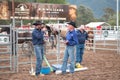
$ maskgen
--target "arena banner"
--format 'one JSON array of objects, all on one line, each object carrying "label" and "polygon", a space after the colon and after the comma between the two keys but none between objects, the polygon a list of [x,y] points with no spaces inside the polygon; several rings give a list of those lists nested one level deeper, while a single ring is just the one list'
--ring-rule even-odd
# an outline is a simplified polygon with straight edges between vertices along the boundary
[{"label": "arena banner", "polygon": [[[76,20],[76,11],[77,7],[75,5],[71,5],[57,4],[47,4],[43,3],[45,4],[41,3],[25,3],[15,2],[14,10],[16,20],[17,19],[35,19],[50,20],[65,20],[69,21],[70,20],[74,20],[72,21]],[[13,18],[12,13],[12,2],[8,2],[7,4],[7,8],[8,8],[6,12],[7,13],[9,12],[9,14],[6,14],[8,16],[3,16],[6,18],[0,18],[1,19],[6,19]],[[1,10],[1,13],[4,14],[3,12],[5,12]],[[2,2],[1,5],[3,2],[2,0]]]}]

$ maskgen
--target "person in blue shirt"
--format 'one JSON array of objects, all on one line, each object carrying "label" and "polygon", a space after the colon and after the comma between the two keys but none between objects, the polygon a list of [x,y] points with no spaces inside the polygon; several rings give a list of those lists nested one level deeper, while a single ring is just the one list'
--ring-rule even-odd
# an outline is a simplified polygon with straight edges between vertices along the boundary
[{"label": "person in blue shirt", "polygon": [[82,27],[79,27],[77,31],[76,31],[78,39],[78,44],[76,46],[76,63],[82,64],[81,63],[83,59],[84,50],[85,46],[85,42],[87,42],[88,38],[88,33],[84,30],[84,26],[80,26]]},{"label": "person in blue shirt", "polygon": [[75,55],[74,54],[75,50],[75,46],[78,42],[77,36],[75,30],[75,26],[76,28],[75,22],[69,22],[67,28],[68,28],[68,32],[66,34],[66,40],[63,42],[67,45],[66,46],[63,59],[63,63],[61,68],[62,72],[62,74],[65,74],[66,72],[68,59],[70,56],[70,65],[69,70],[70,68],[70,73],[74,73],[75,63]]},{"label": "person in blue shirt", "polygon": [[43,58],[44,52],[44,31],[42,31],[42,25],[41,21],[37,21],[34,23],[32,24],[36,27],[35,28],[32,33],[32,42],[33,44],[36,57],[36,70],[35,75],[38,76],[40,74],[41,76],[45,76],[44,75],[40,73],[42,67]]}]

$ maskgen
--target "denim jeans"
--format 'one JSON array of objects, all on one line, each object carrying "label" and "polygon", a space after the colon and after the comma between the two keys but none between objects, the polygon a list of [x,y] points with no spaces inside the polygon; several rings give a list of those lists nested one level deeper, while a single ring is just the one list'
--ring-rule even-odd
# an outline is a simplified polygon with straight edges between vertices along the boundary
[{"label": "denim jeans", "polygon": [[84,44],[77,44],[76,47],[76,63],[81,63],[83,59],[84,49]]},{"label": "denim jeans", "polygon": [[68,59],[70,56],[70,68],[69,66],[70,73],[74,73],[75,63],[75,55],[74,57],[75,47],[73,46],[66,46],[66,47],[63,60],[62,68],[60,69],[62,69],[62,73],[66,73],[67,65]]},{"label": "denim jeans", "polygon": [[43,45],[34,45],[34,49],[36,57],[36,75],[39,75],[42,67],[43,58],[44,54],[44,49]]}]

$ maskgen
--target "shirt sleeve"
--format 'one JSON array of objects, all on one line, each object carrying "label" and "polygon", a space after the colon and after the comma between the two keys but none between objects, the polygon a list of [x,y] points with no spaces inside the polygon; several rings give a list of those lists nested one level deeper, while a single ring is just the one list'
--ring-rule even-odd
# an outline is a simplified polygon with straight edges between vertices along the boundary
[{"label": "shirt sleeve", "polygon": [[75,33],[73,33],[73,37],[72,35],[73,40],[69,40],[68,43],[70,45],[76,45],[78,42],[77,34]]}]

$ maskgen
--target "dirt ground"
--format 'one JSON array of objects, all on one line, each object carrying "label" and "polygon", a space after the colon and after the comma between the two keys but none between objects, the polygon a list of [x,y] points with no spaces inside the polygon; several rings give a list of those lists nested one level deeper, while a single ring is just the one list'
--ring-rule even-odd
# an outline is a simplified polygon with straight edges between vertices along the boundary
[{"label": "dirt ground", "polygon": [[[29,74],[30,66],[31,65],[20,65],[19,67],[19,71],[18,73],[4,74],[0,74],[0,80],[120,80],[120,54],[116,54],[118,53],[116,51],[112,51],[98,50],[94,53],[92,50],[85,50],[84,59],[82,65],[89,68],[88,69],[88,70],[76,72],[72,75],[71,76],[68,72],[66,75],[62,75],[58,74],[57,76],[54,72],[52,72],[48,75],[46,75],[43,77],[40,76],[38,77],[33,76]],[[52,58],[55,56],[47,56]]]},{"label": "dirt ground", "polygon": [[0,80],[120,80],[120,54],[115,53],[117,52],[111,51],[102,51],[98,50],[100,51],[96,51],[96,53],[93,53],[93,51],[85,51],[84,60],[82,64],[84,66],[88,67],[88,70],[76,72],[71,76],[68,72],[66,75],[56,75],[56,74],[52,72],[48,75],[46,75],[43,77],[38,77],[38,78],[34,76],[31,76],[29,73],[29,69],[30,65],[22,65],[19,67],[19,71],[18,73],[8,74],[1,74],[0,76]]}]

